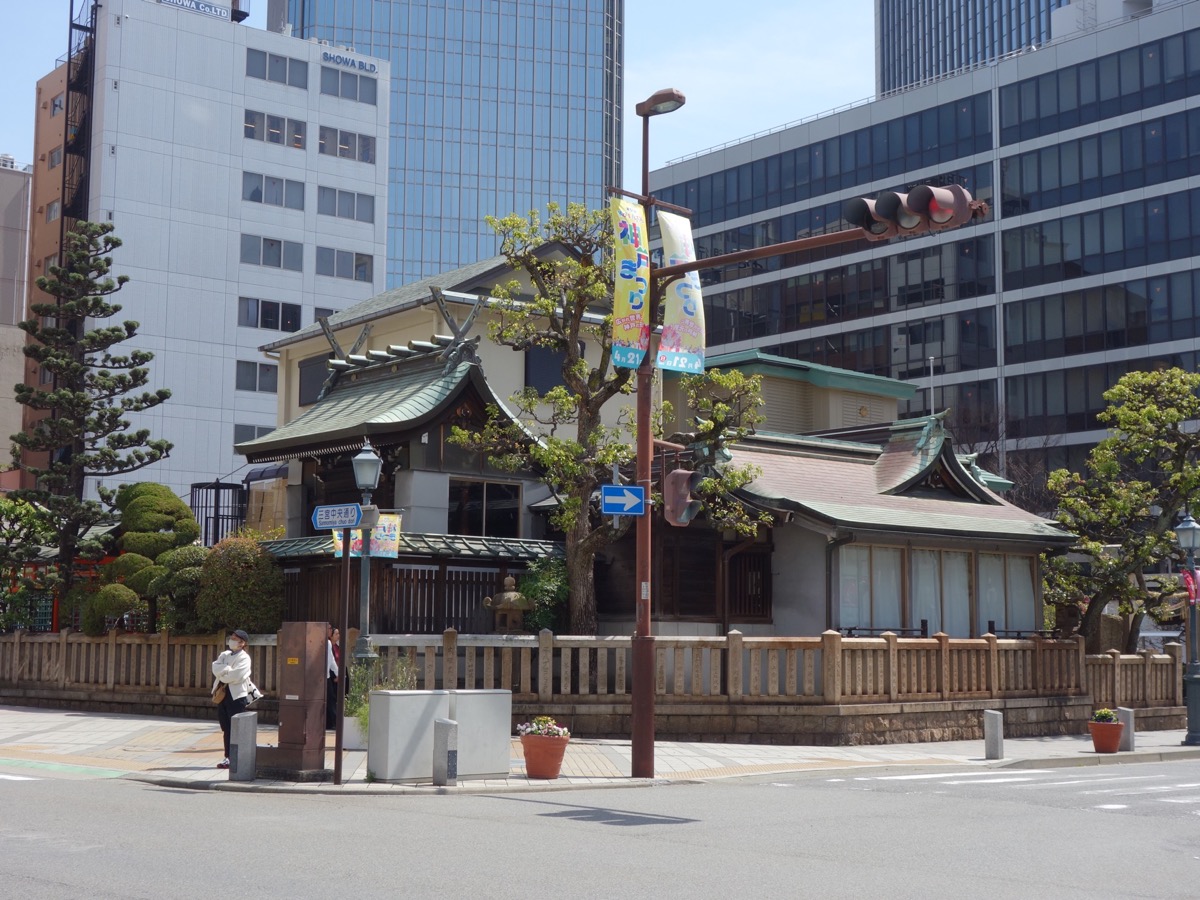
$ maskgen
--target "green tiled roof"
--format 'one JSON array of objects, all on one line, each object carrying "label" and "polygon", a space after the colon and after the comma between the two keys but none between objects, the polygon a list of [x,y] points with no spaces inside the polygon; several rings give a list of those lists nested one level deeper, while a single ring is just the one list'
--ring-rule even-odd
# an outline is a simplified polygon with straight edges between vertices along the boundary
[{"label": "green tiled roof", "polygon": [[418,428],[438,415],[468,383],[474,383],[486,402],[500,403],[492,394],[477,363],[461,362],[447,371],[445,363],[432,353],[423,359],[374,366],[343,374],[334,390],[295,419],[262,437],[236,446],[236,452],[245,455],[250,463],[295,458],[303,455],[326,454],[359,447],[363,437]]},{"label": "green tiled roof", "polygon": [[874,395],[904,399],[914,396],[917,388],[916,384],[886,377],[861,373],[834,367],[772,355],[756,350],[745,350],[706,357],[705,368],[737,369],[748,374],[758,374],[806,382],[821,387],[836,388]]},{"label": "green tiled roof", "polygon": [[[406,556],[438,556],[462,558],[531,560],[563,556],[563,545],[557,542],[456,535],[424,534],[412,534],[400,533],[399,538],[399,554]],[[333,541],[330,535],[312,537],[266,541],[261,546],[279,559],[310,557],[331,557],[333,553]]]},{"label": "green tiled roof", "polygon": [[[396,312],[428,302],[431,298],[431,287],[440,287],[445,290],[490,293],[496,284],[509,281],[513,276],[503,256],[495,256],[462,267],[458,269],[386,291],[330,316],[327,323],[335,330],[379,319]],[[319,335],[323,332],[318,324],[313,324],[261,347],[265,351],[272,351]]]}]

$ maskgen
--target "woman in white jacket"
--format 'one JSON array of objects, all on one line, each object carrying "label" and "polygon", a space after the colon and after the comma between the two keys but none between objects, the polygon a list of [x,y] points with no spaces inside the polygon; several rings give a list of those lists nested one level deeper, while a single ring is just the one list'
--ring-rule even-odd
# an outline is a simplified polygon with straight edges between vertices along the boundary
[{"label": "woman in white jacket", "polygon": [[212,664],[215,691],[220,683],[226,685],[226,694],[218,706],[218,717],[223,734],[224,756],[217,768],[229,768],[230,737],[231,721],[233,716],[244,711],[248,704],[248,693],[252,690],[250,657],[246,650],[249,635],[239,628],[230,635],[227,642],[228,650],[222,652]]}]

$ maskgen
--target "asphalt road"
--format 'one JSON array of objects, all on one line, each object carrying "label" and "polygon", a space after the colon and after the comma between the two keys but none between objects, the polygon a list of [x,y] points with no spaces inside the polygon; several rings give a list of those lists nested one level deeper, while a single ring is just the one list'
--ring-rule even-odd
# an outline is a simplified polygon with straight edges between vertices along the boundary
[{"label": "asphalt road", "polygon": [[[1066,785],[1021,788],[1029,782],[970,784],[966,773],[863,770],[775,780],[532,794],[369,797],[356,798],[175,790],[122,780],[69,780],[23,771],[24,780],[0,779],[0,897],[25,898],[370,898],[379,897],[548,898],[609,897],[701,898],[790,897],[1192,898],[1200,893],[1200,817],[1180,803],[1101,810],[1092,795],[1065,792]],[[1200,783],[1200,765],[1162,763],[1086,770],[1087,776],[1151,774],[1155,785]],[[883,780],[886,776],[924,774],[939,778]],[[1064,780],[1084,770],[1058,769],[1054,778]]]}]

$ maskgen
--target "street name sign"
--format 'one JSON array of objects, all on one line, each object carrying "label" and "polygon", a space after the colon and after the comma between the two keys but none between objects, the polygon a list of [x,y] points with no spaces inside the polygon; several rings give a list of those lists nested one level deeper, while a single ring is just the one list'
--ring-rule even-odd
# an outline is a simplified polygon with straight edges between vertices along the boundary
[{"label": "street name sign", "polygon": [[362,520],[362,506],[357,503],[318,506],[314,508],[312,515],[313,526],[317,529],[336,529],[357,528]]},{"label": "street name sign", "polygon": [[642,486],[606,485],[601,485],[601,515],[615,515],[642,516],[646,514],[645,490]]}]

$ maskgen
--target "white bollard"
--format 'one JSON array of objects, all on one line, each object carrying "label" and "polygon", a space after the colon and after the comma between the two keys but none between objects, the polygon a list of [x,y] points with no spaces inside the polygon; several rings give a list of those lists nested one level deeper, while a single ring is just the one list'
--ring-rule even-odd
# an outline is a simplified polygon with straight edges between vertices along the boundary
[{"label": "white bollard", "polygon": [[1003,712],[986,709],[983,714],[983,721],[985,745],[985,758],[989,760],[996,759],[1003,759]]},{"label": "white bollard", "polygon": [[1118,721],[1123,725],[1118,750],[1123,751],[1133,751],[1135,747],[1135,712],[1133,708],[1117,707]]},{"label": "white bollard", "polygon": [[255,781],[256,774],[257,712],[250,711],[234,715],[231,719],[229,781]]},{"label": "white bollard", "polygon": [[434,721],[433,780],[435,786],[444,786],[458,783],[458,750],[457,746],[458,730],[458,722],[449,719],[437,718]]}]

